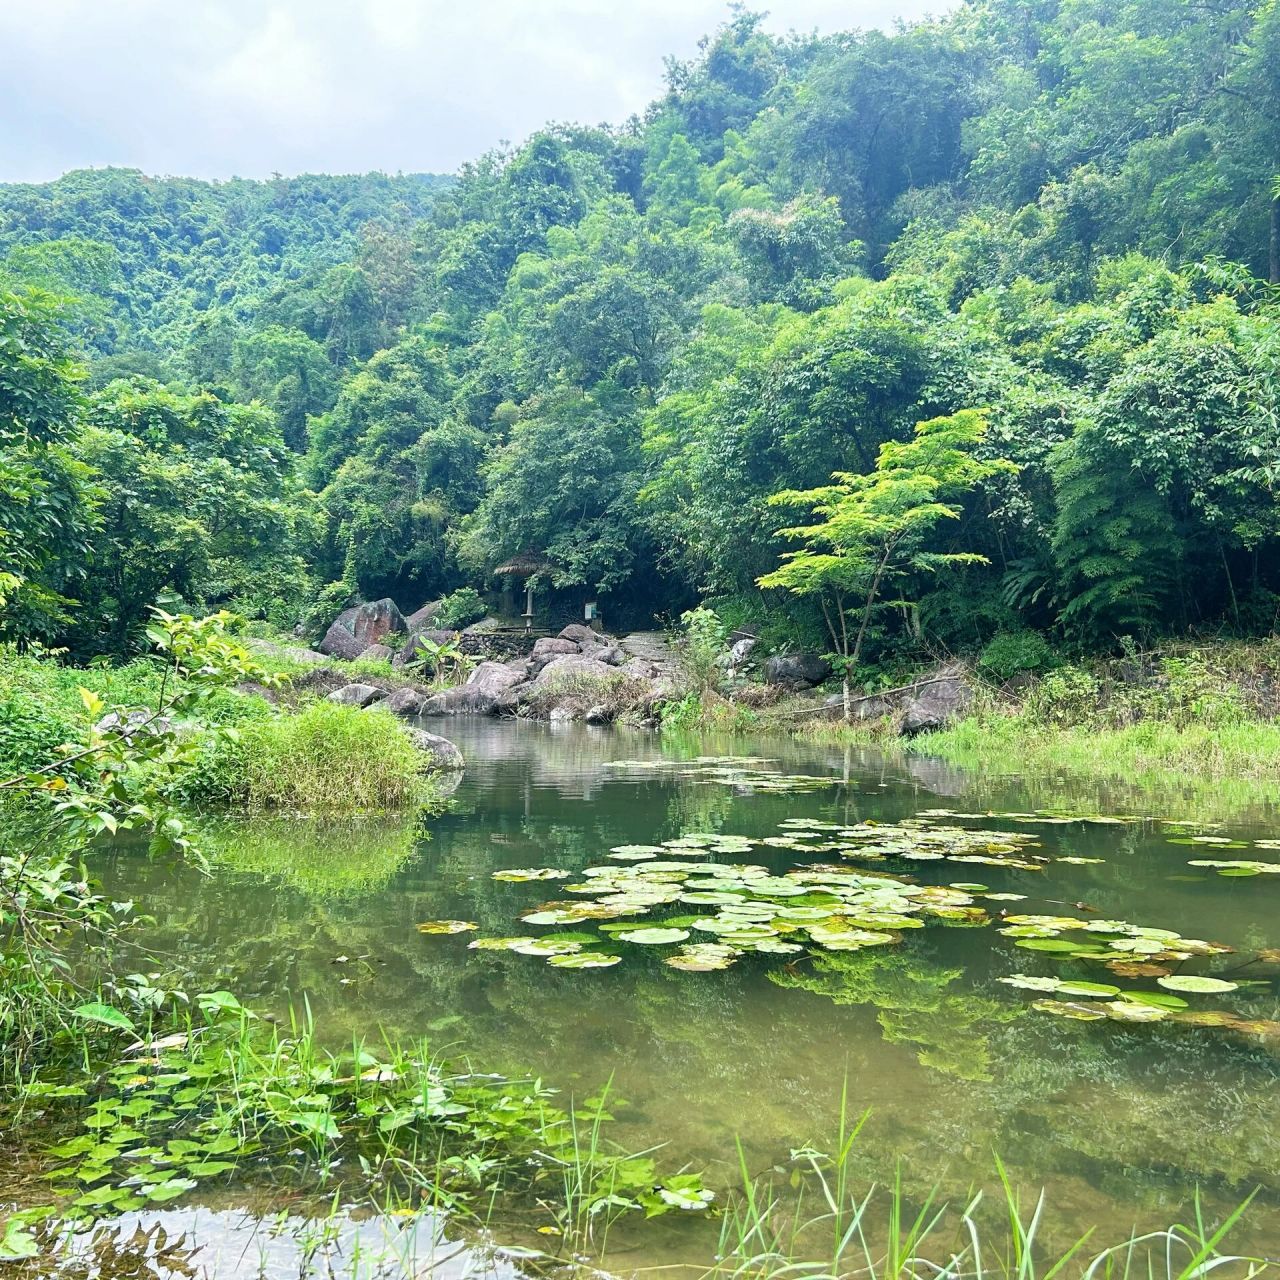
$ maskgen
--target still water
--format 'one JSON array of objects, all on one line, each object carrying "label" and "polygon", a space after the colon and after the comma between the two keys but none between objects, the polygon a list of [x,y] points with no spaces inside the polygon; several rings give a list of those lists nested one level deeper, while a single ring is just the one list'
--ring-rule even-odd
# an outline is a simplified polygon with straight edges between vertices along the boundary
[{"label": "still water", "polygon": [[[758,839],[799,818],[844,825],[901,821],[928,810],[1005,814],[1046,807],[1096,817],[1098,802],[1063,780],[975,779],[936,761],[759,739],[692,743],[643,733],[474,719],[448,725],[469,763],[451,809],[419,834],[375,822],[319,827],[293,819],[225,824],[214,839],[219,868],[208,878],[119,849],[101,870],[112,895],[132,898],[157,921],[148,941],[177,968],[280,1014],[305,1000],[334,1044],[380,1033],[428,1037],[435,1048],[487,1070],[534,1071],[569,1097],[585,1097],[612,1080],[617,1139],[635,1148],[666,1143],[663,1162],[708,1170],[712,1186],[734,1181],[738,1141],[753,1172],[786,1164],[791,1150],[830,1138],[846,1081],[852,1109],[870,1112],[854,1161],[865,1182],[892,1180],[900,1161],[907,1190],[919,1196],[936,1183],[950,1199],[994,1183],[993,1152],[1023,1188],[1048,1190],[1052,1238],[1069,1244],[1072,1224],[1099,1224],[1099,1244],[1190,1217],[1195,1189],[1218,1212],[1262,1188],[1234,1248],[1280,1255],[1280,1052],[1275,1041],[1212,1028],[1068,1021],[1033,1010],[1036,994],[995,981],[1017,973],[1099,978],[1097,968],[1020,949],[993,927],[910,929],[900,945],[826,956],[746,955],[726,971],[683,973],[662,963],[673,948],[617,943],[623,962],[604,970],[557,970],[538,957],[468,948],[474,937],[546,932],[518,922],[562,886],[494,881],[494,870],[602,866],[610,849],[707,831]],[[1034,834],[1038,855],[1102,861],[1047,863],[1044,870],[887,860],[881,869],[931,884],[980,882],[988,891],[1026,895],[988,908],[1129,920],[1237,949],[1192,969],[1257,979],[1228,996],[1187,996],[1196,1008],[1227,1008],[1255,1019],[1280,1018],[1277,966],[1237,967],[1258,949],[1280,947],[1280,876],[1225,878],[1187,863],[1203,856],[1280,858],[1253,849],[1225,854],[1184,842],[1189,831],[1250,840],[1280,837],[1280,820],[1262,805],[1219,827],[1176,828],[1153,820],[1187,817],[1131,794],[1120,812],[1143,821],[1031,824],[1006,816],[956,819],[961,825]],[[685,759],[701,754],[752,755],[780,771],[835,779],[812,792],[780,792],[663,769],[618,768],[619,761]],[[824,856],[756,844],[748,855],[704,855],[708,861],[763,863],[776,873]],[[476,922],[479,933],[424,937],[415,926],[442,917]],[[661,1263],[660,1234],[638,1248],[636,1262]]]}]

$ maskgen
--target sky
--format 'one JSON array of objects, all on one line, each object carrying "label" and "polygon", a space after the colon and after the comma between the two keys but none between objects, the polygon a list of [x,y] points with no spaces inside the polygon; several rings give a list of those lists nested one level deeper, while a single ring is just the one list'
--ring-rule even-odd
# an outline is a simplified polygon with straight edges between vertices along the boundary
[{"label": "sky", "polygon": [[[724,0],[0,0],[0,181],[44,181],[79,167],[130,166],[151,174],[217,178],[310,172],[448,172],[502,141],[519,142],[546,121],[621,122],[661,91],[665,55],[687,56],[729,14]],[[888,25],[951,7],[948,0],[763,0],[771,30],[829,31]]]}]

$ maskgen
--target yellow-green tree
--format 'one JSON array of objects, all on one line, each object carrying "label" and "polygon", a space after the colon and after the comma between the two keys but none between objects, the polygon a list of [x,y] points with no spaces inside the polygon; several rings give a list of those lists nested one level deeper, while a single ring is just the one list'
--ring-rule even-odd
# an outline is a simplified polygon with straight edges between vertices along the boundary
[{"label": "yellow-green tree", "polygon": [[1017,470],[1008,460],[979,458],[975,452],[987,430],[986,410],[972,409],[918,423],[912,441],[882,444],[872,473],[834,472],[831,485],[811,490],[778,492],[769,499],[771,505],[811,509],[815,522],[782,529],[780,534],[803,545],[783,554],[780,567],[757,580],[761,587],[777,587],[819,600],[842,674],[845,718],[850,717],[850,674],[859,662],[871,617],[889,585],[912,574],[932,571],[949,564],[988,563],[976,552],[930,549],[929,537],[941,520],[958,518],[963,508],[954,500],[994,474]]}]

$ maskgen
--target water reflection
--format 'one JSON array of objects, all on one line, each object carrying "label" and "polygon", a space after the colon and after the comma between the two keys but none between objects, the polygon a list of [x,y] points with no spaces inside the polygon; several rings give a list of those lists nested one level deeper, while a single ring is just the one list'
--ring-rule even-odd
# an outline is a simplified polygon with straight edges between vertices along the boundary
[{"label": "water reflection", "polygon": [[[568,1094],[592,1091],[611,1076],[622,1107],[618,1137],[637,1146],[668,1142],[671,1158],[708,1167],[730,1181],[739,1136],[751,1167],[765,1170],[832,1131],[844,1079],[856,1109],[872,1109],[856,1157],[866,1181],[884,1181],[902,1160],[909,1189],[921,1194],[940,1178],[955,1197],[991,1179],[993,1149],[1026,1187],[1048,1186],[1060,1240],[1074,1221],[1098,1222],[1108,1238],[1188,1215],[1195,1185],[1220,1209],[1261,1185],[1262,1197],[1237,1245],[1280,1252],[1280,1067],[1264,1045],[1185,1028],[1064,1023],[1029,1012],[1029,1002],[993,980],[1036,962],[990,929],[918,929],[890,954],[863,952],[788,963],[784,957],[748,957],[726,973],[676,973],[652,949],[632,948],[613,970],[558,971],[529,956],[467,950],[467,938],[422,938],[415,923],[440,917],[475,920],[486,934],[510,934],[519,915],[547,897],[546,886],[494,882],[499,867],[556,866],[579,872],[617,844],[655,842],[693,830],[761,836],[789,817],[894,822],[928,808],[1011,811],[1101,799],[1091,786],[972,777],[936,761],[782,741],[673,740],[648,733],[472,720],[449,725],[469,764],[452,809],[419,841],[406,828],[275,825],[222,828],[220,872],[207,879],[121,850],[107,869],[110,891],[134,897],[158,918],[153,939],[158,955],[278,1012],[305,997],[335,1044],[380,1030],[422,1036],[493,1069],[534,1068]],[[1223,879],[1187,868],[1188,852],[1154,824],[1037,826],[1046,853],[1103,858],[1102,863],[1031,872],[1000,866],[979,869],[990,888],[1026,894],[1032,911],[1083,902],[1100,912],[1246,948],[1280,945],[1275,884]],[[815,794],[772,794],[649,770],[635,776],[608,763],[727,753],[767,757],[783,768],[838,780]],[[1275,983],[1248,992],[1256,1017],[1280,1013]],[[1263,811],[1249,809],[1236,831],[1274,836]],[[793,865],[793,851],[765,851],[775,870]],[[937,882],[974,877],[945,866]]]}]

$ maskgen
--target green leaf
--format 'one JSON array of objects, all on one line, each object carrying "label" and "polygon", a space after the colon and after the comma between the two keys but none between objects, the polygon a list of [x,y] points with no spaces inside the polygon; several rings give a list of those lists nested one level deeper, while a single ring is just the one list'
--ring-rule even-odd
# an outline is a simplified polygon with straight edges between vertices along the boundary
[{"label": "green leaf", "polygon": [[133,1022],[122,1012],[101,1002],[91,1002],[77,1006],[72,1011],[72,1015],[80,1020],[133,1033],[135,1029]]}]

